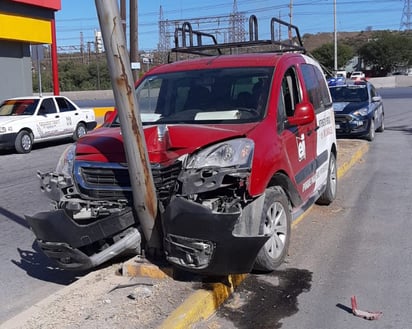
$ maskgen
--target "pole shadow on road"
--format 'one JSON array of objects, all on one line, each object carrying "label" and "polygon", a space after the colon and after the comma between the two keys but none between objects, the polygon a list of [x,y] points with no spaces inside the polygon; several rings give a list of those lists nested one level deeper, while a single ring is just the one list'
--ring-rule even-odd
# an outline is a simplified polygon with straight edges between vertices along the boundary
[{"label": "pole shadow on road", "polygon": [[27,222],[24,218],[17,215],[2,207],[0,207],[0,215],[2,215],[7,218],[24,227],[28,229],[30,229],[30,228]]}]

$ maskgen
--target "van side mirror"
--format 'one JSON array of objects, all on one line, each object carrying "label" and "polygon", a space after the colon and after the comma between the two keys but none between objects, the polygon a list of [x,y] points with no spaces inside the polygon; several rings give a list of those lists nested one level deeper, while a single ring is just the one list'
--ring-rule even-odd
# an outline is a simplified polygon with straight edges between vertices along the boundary
[{"label": "van side mirror", "polygon": [[104,116],[104,123],[108,122],[111,118],[115,111],[113,110],[110,110],[106,111],[106,112]]},{"label": "van side mirror", "polygon": [[288,120],[289,125],[305,125],[310,123],[314,121],[315,119],[315,111],[313,105],[309,102],[301,102],[296,105],[295,111],[293,116],[288,118],[287,122]]}]

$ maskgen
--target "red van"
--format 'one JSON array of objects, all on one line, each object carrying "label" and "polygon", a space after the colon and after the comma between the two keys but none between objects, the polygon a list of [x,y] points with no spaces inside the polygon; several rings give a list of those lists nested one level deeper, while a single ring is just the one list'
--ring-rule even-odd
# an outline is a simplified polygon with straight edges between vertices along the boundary
[{"label": "red van", "polygon": [[[320,66],[314,59],[304,54],[304,48],[271,40],[260,41],[256,39],[234,45],[239,49],[244,46],[269,45],[278,47],[273,51],[231,55],[221,54],[174,62],[154,68],[137,83],[136,94],[158,199],[159,219],[162,232],[162,254],[171,264],[185,270],[210,275],[220,275],[249,272],[253,269],[271,271],[280,265],[287,254],[291,232],[291,222],[314,203],[329,204],[335,199],[337,184],[337,147],[332,103],[327,84]],[[42,250],[63,268],[82,269],[94,267],[122,252],[132,249],[138,253],[144,253],[145,243],[140,230],[139,221],[132,212],[132,193],[120,125],[115,113],[105,126],[85,136],[67,149],[54,172],[40,174],[43,188],[56,205],[56,209],[27,217]],[[221,45],[191,45],[173,49],[189,54],[218,49]],[[181,33],[203,34],[186,27]]]}]

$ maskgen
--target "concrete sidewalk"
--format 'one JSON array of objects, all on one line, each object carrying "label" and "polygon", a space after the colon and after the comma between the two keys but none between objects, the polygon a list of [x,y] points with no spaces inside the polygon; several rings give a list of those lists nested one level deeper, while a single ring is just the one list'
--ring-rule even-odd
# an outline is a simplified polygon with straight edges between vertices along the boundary
[{"label": "concrete sidewalk", "polygon": [[[91,272],[71,285],[67,286],[1,325],[0,329],[35,329],[39,328],[48,329],[97,328],[101,329],[124,328],[142,329],[155,328],[175,329],[180,328],[189,328],[195,323],[212,315],[217,309],[231,294],[248,275],[235,275],[228,277],[226,282],[208,284],[200,281],[180,280],[173,279],[169,268],[163,269],[147,263],[139,262],[135,257],[125,262],[119,269],[119,265],[109,265],[104,268]],[[362,157],[367,151],[369,146],[368,142],[359,140],[338,140],[338,178],[342,178]],[[292,227],[305,218],[304,214],[293,223]]]}]

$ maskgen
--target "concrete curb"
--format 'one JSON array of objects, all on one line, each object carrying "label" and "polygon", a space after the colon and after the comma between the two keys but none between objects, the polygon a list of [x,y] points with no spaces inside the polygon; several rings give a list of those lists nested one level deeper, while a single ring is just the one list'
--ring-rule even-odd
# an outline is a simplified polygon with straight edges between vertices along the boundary
[{"label": "concrete curb", "polygon": [[[369,147],[369,143],[367,142],[362,142],[364,143],[360,143],[356,150],[351,157],[351,158],[345,161],[338,166],[338,172],[337,170],[338,178],[339,178],[343,177],[349,170],[349,169],[355,165],[355,163],[359,161],[364,154],[368,151]],[[338,150],[338,158],[339,156],[339,148]]]},{"label": "concrete curb", "polygon": [[199,289],[188,298],[160,325],[159,329],[183,329],[188,328],[195,323],[206,319],[214,313],[218,308],[234,291],[247,276],[247,274],[241,274],[237,275],[231,275],[228,277],[229,285],[225,285],[221,283],[212,283],[209,290],[204,289]]}]

